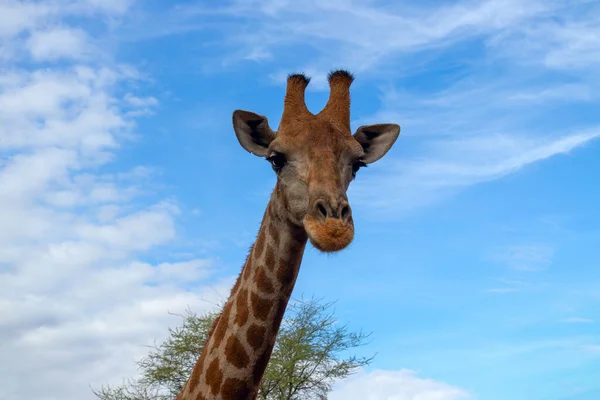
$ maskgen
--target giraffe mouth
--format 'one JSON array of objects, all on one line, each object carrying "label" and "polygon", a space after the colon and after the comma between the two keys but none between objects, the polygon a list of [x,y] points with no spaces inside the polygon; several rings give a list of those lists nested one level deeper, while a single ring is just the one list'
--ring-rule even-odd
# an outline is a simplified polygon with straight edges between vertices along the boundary
[{"label": "giraffe mouth", "polygon": [[312,245],[317,249],[323,252],[334,252],[339,251],[345,248],[352,242],[354,235],[354,228],[352,220],[348,221],[343,221],[339,219],[328,218],[323,221],[317,220],[307,215],[304,221],[304,226]]}]

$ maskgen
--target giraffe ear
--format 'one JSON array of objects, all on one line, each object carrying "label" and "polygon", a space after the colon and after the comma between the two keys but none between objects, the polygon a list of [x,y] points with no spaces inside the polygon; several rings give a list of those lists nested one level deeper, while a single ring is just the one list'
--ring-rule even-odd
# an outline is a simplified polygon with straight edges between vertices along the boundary
[{"label": "giraffe ear", "polygon": [[238,140],[243,148],[249,152],[262,157],[266,157],[268,148],[271,142],[276,137],[276,132],[270,128],[266,117],[249,111],[237,110],[233,114],[233,126]]},{"label": "giraffe ear", "polygon": [[399,135],[400,131],[400,126],[396,124],[376,124],[374,125],[362,126],[358,128],[356,132],[353,136],[361,145],[365,153],[363,161],[367,164],[375,162],[384,156],[389,150],[395,142]]}]

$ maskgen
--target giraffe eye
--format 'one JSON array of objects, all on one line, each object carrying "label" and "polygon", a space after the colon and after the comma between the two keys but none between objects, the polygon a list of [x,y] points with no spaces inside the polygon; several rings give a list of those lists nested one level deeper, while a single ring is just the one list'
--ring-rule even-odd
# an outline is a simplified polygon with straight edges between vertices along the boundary
[{"label": "giraffe eye", "polygon": [[352,176],[355,177],[358,170],[362,167],[366,167],[367,165],[362,160],[358,160],[352,164]]},{"label": "giraffe eye", "polygon": [[285,155],[281,153],[274,153],[269,157],[267,159],[271,164],[274,170],[277,172],[286,165],[287,161]]}]

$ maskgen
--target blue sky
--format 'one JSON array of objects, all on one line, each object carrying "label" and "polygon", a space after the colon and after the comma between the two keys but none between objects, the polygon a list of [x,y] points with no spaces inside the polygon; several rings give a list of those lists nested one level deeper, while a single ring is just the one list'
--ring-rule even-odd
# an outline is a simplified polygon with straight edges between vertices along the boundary
[{"label": "blue sky", "polygon": [[[30,2],[0,1],[0,226],[0,378],[0,398],[92,399],[89,388],[136,374],[134,361],[147,352],[143,345],[163,337],[180,320],[168,314],[190,307],[202,312],[226,297],[253,240],[276,177],[266,162],[245,152],[235,139],[230,113],[241,108],[264,114],[276,128],[282,111],[286,74],[301,71],[312,77],[307,96],[308,108],[317,113],[327,100],[326,73],[335,68],[348,68],[357,76],[352,88],[352,126],[384,122],[401,124],[401,136],[385,158],[361,171],[348,192],[357,228],[354,243],[340,254],[324,255],[308,247],[294,294],[336,301],[336,316],[351,327],[373,333],[365,354],[379,353],[370,367],[336,386],[331,399],[456,400],[592,400],[600,396],[600,281],[598,244],[600,240],[600,112],[600,2],[559,0],[355,1],[308,1],[148,2],[105,0]],[[35,375],[39,387],[23,384]]]}]

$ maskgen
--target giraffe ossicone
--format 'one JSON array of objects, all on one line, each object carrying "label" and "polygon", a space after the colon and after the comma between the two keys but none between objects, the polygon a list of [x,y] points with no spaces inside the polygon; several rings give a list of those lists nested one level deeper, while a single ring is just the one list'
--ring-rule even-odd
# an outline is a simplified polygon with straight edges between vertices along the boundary
[{"label": "giraffe ossicone", "polygon": [[354,227],[351,209],[346,192],[359,169],[378,160],[386,154],[399,136],[401,126],[389,123],[360,126],[353,135],[350,129],[350,87],[355,77],[344,69],[329,73],[330,96],[325,106],[316,116],[308,110],[305,103],[305,90],[311,80],[302,74],[288,75],[283,114],[277,131],[271,128],[266,117],[249,111],[237,110],[233,113],[233,127],[240,145],[247,151],[268,161],[277,176],[277,182],[265,211],[258,234],[241,272],[221,313],[215,321],[189,379],[176,400],[248,400],[256,398],[264,372],[272,352],[282,319],[294,287],[306,245],[309,241],[317,249],[324,252],[334,252],[346,248],[354,238]]}]

